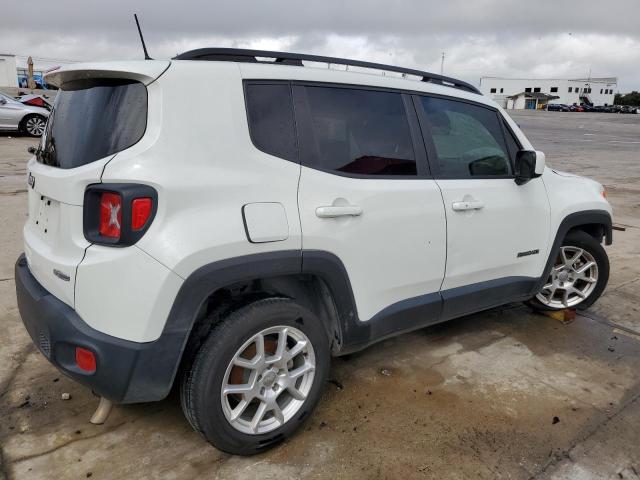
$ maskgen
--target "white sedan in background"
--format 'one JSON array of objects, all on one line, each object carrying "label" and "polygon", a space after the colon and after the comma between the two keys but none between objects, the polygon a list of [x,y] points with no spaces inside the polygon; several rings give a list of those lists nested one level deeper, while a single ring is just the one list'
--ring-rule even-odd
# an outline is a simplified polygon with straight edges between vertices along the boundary
[{"label": "white sedan in background", "polygon": [[50,112],[45,108],[28,105],[23,104],[0,91],[0,130],[19,131],[29,136],[38,137],[44,133],[46,122]]}]

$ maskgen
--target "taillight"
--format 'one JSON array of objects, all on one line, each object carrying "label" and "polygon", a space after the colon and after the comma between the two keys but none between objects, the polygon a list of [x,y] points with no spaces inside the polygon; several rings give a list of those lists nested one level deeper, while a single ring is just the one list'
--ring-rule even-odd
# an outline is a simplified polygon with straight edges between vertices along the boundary
[{"label": "taillight", "polygon": [[122,215],[122,198],[119,194],[110,192],[103,192],[101,196],[100,205],[100,214],[99,231],[100,235],[110,238],[119,239],[121,235]]},{"label": "taillight", "polygon": [[147,198],[137,198],[132,201],[132,205],[131,210],[132,211],[131,224],[132,229],[135,231],[141,230],[146,224],[152,212],[153,202],[151,198],[145,197]]},{"label": "taillight", "polygon": [[89,185],[85,191],[83,221],[84,236],[91,243],[121,247],[135,244],[142,237],[153,221],[157,208],[157,193],[155,189],[147,185],[133,184],[105,184]]}]

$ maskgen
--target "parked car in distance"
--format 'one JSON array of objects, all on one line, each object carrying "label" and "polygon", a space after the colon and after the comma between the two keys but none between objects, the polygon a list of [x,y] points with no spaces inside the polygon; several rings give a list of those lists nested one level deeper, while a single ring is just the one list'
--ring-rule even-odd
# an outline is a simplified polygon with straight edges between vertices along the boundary
[{"label": "parked car in distance", "polygon": [[581,107],[582,108],[584,112],[592,112],[594,109],[594,107],[590,105],[586,104],[582,104]]},{"label": "parked car in distance", "polygon": [[[519,300],[538,310],[587,309],[601,296],[609,278],[609,262],[604,246],[612,243],[611,209],[601,183],[545,167],[545,153],[537,151],[510,116],[491,99],[463,80],[393,66],[300,54],[231,49],[200,49],[181,54],[170,61],[155,60],[65,65],[45,78],[60,88],[42,145],[27,164],[28,216],[23,232],[25,252],[14,265],[17,302],[26,329],[43,356],[68,376],[116,404],[162,401],[176,385],[186,419],[210,444],[233,454],[258,454],[291,436],[309,417],[323,394],[332,356],[346,355],[396,335]],[[303,66],[305,62],[366,67],[370,73]],[[184,96],[194,77],[209,79],[200,95]],[[386,71],[405,73],[422,80],[380,74]]]},{"label": "parked car in distance", "polygon": [[0,130],[5,131],[18,131],[24,134],[34,137],[40,137],[44,132],[46,123],[50,113],[46,108],[30,105],[26,105],[15,99],[1,92],[0,93]]},{"label": "parked car in distance", "polygon": [[629,114],[636,114],[638,111],[638,107],[634,106],[625,105],[620,107],[620,113]]},{"label": "parked car in distance", "polygon": [[23,104],[33,106],[41,107],[51,111],[52,107],[51,103],[46,98],[41,95],[33,94],[25,94],[17,97],[16,96],[16,100]]},{"label": "parked car in distance", "polygon": [[570,110],[569,106],[568,106],[564,104],[548,104],[546,109],[549,111],[554,111],[569,112]]}]

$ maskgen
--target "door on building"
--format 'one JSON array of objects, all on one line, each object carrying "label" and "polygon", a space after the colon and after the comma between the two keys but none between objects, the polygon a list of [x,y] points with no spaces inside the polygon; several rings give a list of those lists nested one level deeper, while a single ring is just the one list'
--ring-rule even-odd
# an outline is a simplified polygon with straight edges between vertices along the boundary
[{"label": "door on building", "polygon": [[530,109],[535,110],[536,108],[536,103],[537,103],[536,99],[526,99],[525,102],[525,109]]}]

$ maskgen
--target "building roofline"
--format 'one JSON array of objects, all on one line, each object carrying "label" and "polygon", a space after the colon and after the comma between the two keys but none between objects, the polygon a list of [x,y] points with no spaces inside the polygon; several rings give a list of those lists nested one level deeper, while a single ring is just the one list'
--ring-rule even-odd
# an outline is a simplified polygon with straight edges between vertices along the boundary
[{"label": "building roofline", "polygon": [[537,77],[533,78],[515,77],[505,77],[485,76],[481,76],[480,79],[513,80],[540,81],[568,81],[591,82],[600,82],[617,83],[617,77],[602,77],[580,78],[541,78]]}]

